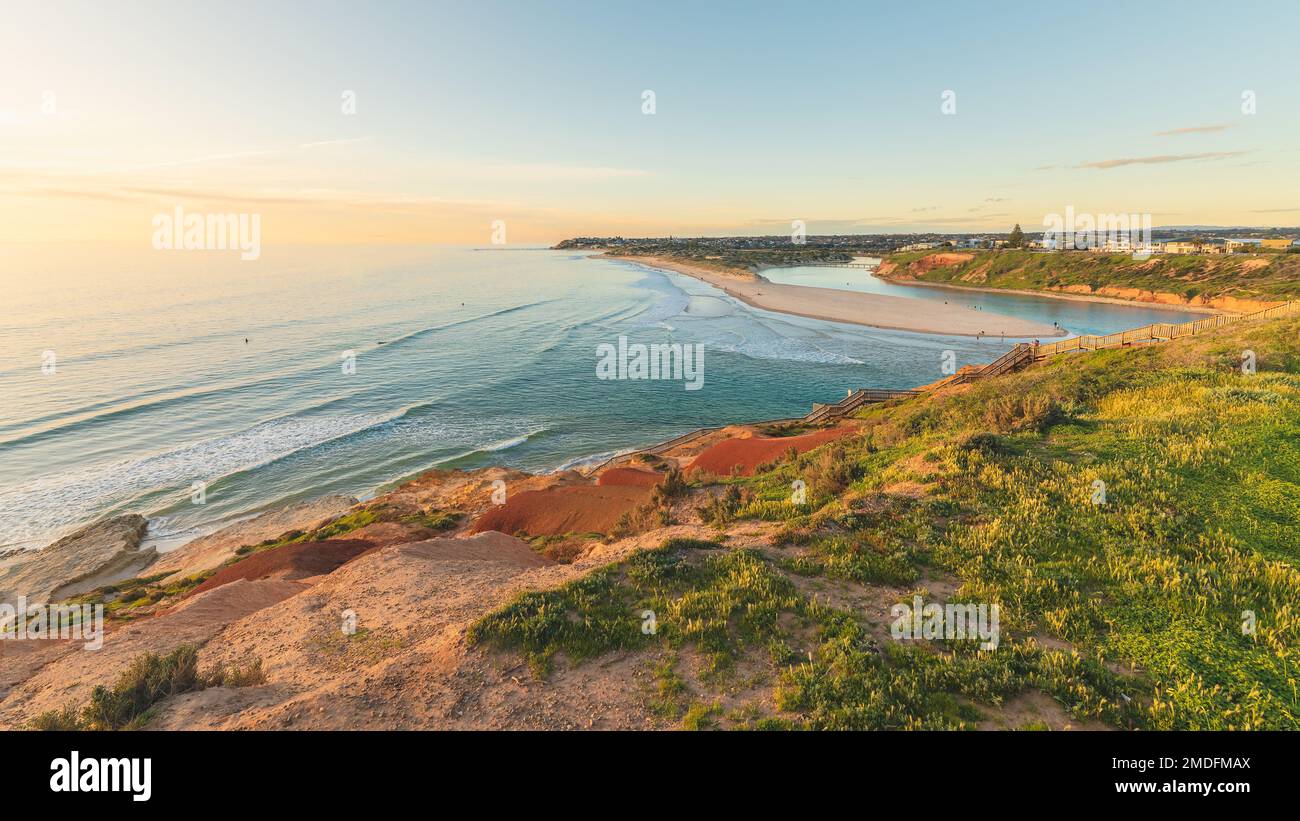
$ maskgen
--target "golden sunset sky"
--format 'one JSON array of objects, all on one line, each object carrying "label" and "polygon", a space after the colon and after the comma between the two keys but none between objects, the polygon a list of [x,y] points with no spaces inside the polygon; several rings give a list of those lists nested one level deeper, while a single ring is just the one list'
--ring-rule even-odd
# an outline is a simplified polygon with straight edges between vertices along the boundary
[{"label": "golden sunset sky", "polygon": [[[797,218],[813,233],[1038,229],[1049,212],[1151,213],[1156,224],[1300,225],[1300,60],[1292,42],[1300,17],[1296,3],[1235,6],[1230,26],[1214,4],[1179,4],[1176,15],[1155,6],[1103,3],[1091,18],[1123,20],[1123,26],[1069,25],[1049,14],[1020,20],[965,3],[920,11],[907,4],[844,4],[807,16],[787,6],[668,4],[649,11],[629,4],[392,3],[376,9],[328,2],[309,14],[248,3],[29,4],[6,12],[0,45],[0,242],[150,242],[152,217],[180,205],[190,211],[258,213],[266,243],[405,242],[487,243],[493,220],[505,220],[510,243],[548,243],[573,235],[785,234]],[[644,112],[644,91],[654,91],[654,114]]]}]

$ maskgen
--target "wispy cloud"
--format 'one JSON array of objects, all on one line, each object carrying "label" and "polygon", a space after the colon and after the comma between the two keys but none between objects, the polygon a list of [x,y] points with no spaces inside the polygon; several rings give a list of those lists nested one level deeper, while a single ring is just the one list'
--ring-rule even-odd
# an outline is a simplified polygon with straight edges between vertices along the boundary
[{"label": "wispy cloud", "polygon": [[518,164],[514,165],[460,164],[454,170],[455,175],[480,179],[539,182],[544,181],[594,181],[615,179],[649,177],[651,172],[640,169],[597,166],[550,164]]},{"label": "wispy cloud", "polygon": [[22,197],[153,202],[164,206],[179,203],[232,203],[246,208],[279,206],[326,209],[356,208],[417,212],[423,209],[451,206],[472,209],[512,210],[529,207],[518,201],[457,199],[412,195],[388,195],[346,190],[318,188],[276,189],[235,189],[231,188],[158,185],[106,185],[101,178],[66,177],[53,183],[23,184],[13,180],[0,187],[0,193]]},{"label": "wispy cloud", "polygon": [[1087,162],[1076,165],[1075,168],[1108,169],[1137,164],[1158,164],[1193,161],[1205,161],[1222,159],[1240,156],[1250,153],[1249,151],[1227,151],[1223,152],[1208,152],[1189,154],[1156,155],[1143,157],[1121,158]]},{"label": "wispy cloud", "polygon": [[822,219],[802,217],[798,218],[755,218],[744,221],[742,225],[747,228],[775,229],[782,233],[787,232],[795,219],[800,219],[811,229],[824,232],[848,231],[861,228],[876,221],[888,218],[828,218]]},{"label": "wispy cloud", "polygon": [[281,153],[284,149],[267,149],[263,150],[250,150],[186,158],[181,159],[136,165],[108,170],[100,173],[130,173],[148,170],[236,160],[241,160],[275,155]]},{"label": "wispy cloud", "polygon": [[1154,136],[1178,136],[1190,134],[1218,132],[1226,130],[1234,126],[1230,124],[1215,124],[1213,125],[1195,126],[1178,128],[1154,133]]},{"label": "wispy cloud", "polygon": [[297,146],[302,149],[308,149],[321,147],[347,145],[365,142],[373,138],[368,136],[360,137],[325,140],[303,143]]},{"label": "wispy cloud", "polygon": [[955,217],[927,218],[922,221],[926,224],[968,224],[975,220],[982,220],[992,218],[1000,218],[1010,216],[1005,212],[999,212],[997,213],[986,213],[982,214],[977,217]]},{"label": "wispy cloud", "polygon": [[248,150],[184,158],[113,169],[100,173],[133,173],[142,171],[264,158],[286,154],[294,151],[355,144],[365,142],[373,138],[367,136],[305,142],[295,146],[264,149]]}]

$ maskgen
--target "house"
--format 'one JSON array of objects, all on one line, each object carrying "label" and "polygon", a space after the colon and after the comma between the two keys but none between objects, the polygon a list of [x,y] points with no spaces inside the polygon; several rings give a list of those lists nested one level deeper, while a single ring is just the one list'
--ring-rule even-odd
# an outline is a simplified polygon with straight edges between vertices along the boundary
[{"label": "house", "polygon": [[1227,253],[1251,253],[1257,251],[1261,244],[1261,240],[1248,238],[1225,239],[1225,248]]},{"label": "house", "polygon": [[1294,242],[1294,238],[1280,238],[1276,239],[1263,239],[1261,242],[1262,247],[1266,249],[1272,249],[1285,250],[1291,247]]},{"label": "house", "polygon": [[1200,252],[1207,254],[1226,254],[1226,241],[1219,239],[1212,239],[1201,242]]},{"label": "house", "polygon": [[1163,252],[1170,254],[1192,254],[1200,252],[1200,243],[1186,238],[1167,241],[1163,245]]}]

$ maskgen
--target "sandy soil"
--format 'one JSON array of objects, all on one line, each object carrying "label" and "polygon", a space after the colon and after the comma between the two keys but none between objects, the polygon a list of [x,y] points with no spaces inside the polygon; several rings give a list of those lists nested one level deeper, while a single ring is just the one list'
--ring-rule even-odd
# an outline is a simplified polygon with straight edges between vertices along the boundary
[{"label": "sandy soil", "polygon": [[766,310],[818,319],[887,329],[962,336],[1005,336],[1015,338],[1040,338],[1062,336],[1067,332],[1053,326],[934,301],[822,288],[779,284],[770,282],[758,275],[734,276],[668,259],[650,256],[614,257],[695,277],[754,307]]},{"label": "sandy soil", "polygon": [[[707,538],[707,528],[682,525],[603,545],[571,565],[551,564],[517,540],[496,532],[465,539],[438,539],[374,551],[344,566],[307,591],[230,625],[206,643],[200,654],[201,667],[242,664],[252,657],[262,657],[267,684],[235,690],[218,688],[166,700],[150,727],[156,729],[634,729],[661,726],[645,704],[653,683],[649,653],[618,653],[574,667],[561,658],[547,682],[534,679],[517,653],[498,653],[469,646],[464,633],[473,622],[523,590],[552,588],[674,536]],[[760,544],[771,525],[740,530],[733,537],[736,547]],[[339,634],[339,615],[346,609],[356,612],[358,632],[349,638]]]},{"label": "sandy soil", "polygon": [[649,499],[649,489],[645,487],[581,485],[572,485],[535,491],[527,491],[509,494],[505,504],[490,509],[474,523],[471,532],[497,531],[512,534],[523,532],[531,536],[573,533],[608,533],[623,515]]},{"label": "sandy soil", "polygon": [[[102,649],[92,652],[75,642],[50,643],[24,662],[29,674],[0,688],[0,728],[16,728],[43,712],[86,701],[94,684],[110,684],[140,655],[147,652],[167,653],[183,644],[204,644],[229,624],[302,592],[308,586],[300,582],[271,579],[253,582],[241,580],[188,600],[184,604],[156,617],[113,627],[107,632]],[[248,659],[241,659],[234,663],[245,664]]]},{"label": "sandy soil", "polygon": [[719,476],[734,475],[751,475],[757,466],[778,459],[791,448],[803,453],[822,445],[853,433],[856,427],[847,425],[796,436],[777,437],[752,436],[745,438],[726,439],[712,445],[698,454],[688,465],[686,471],[704,470]]},{"label": "sandy soil", "polygon": [[666,477],[663,473],[627,467],[615,467],[606,470],[601,473],[597,481],[598,486],[652,487],[664,481]]}]

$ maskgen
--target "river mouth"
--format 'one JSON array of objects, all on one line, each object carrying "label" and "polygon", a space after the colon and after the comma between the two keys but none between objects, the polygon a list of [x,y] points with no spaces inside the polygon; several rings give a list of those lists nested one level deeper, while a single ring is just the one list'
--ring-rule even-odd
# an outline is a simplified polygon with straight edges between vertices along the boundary
[{"label": "river mouth", "polygon": [[[476,468],[495,464],[537,472],[672,438],[698,427],[804,415],[814,402],[834,402],[858,388],[907,389],[942,378],[945,356],[960,366],[994,361],[1012,340],[894,331],[783,314],[750,306],[703,281],[621,260],[550,251],[493,255],[460,248],[357,248],[329,252],[270,248],[255,267],[233,262],[211,277],[209,259],[106,249],[89,259],[79,253],[10,289],[17,319],[7,330],[11,345],[0,353],[0,388],[11,414],[0,422],[0,508],[8,513],[3,544],[37,548],[98,517],[137,511],[153,519],[152,539],[181,538],[265,509],[333,493],[361,497],[432,467]],[[765,270],[772,282],[869,290],[919,303],[939,299],[1065,327],[1075,333],[1100,335],[1156,322],[1187,322],[1188,313],[1119,305],[897,285],[876,280],[866,269],[814,268]],[[686,391],[680,381],[603,381],[596,379],[597,346],[617,343],[621,335],[633,343],[704,345],[704,389]],[[48,376],[17,352],[57,350],[58,373]]]},{"label": "river mouth", "polygon": [[1156,323],[1181,323],[1203,318],[1212,314],[1147,306],[1062,299],[1054,297],[930,285],[919,286],[896,284],[876,277],[873,269],[820,266],[763,269],[762,276],[773,283],[832,289],[933,301],[1024,319],[1050,323],[1069,330],[1070,335],[1103,335]]}]

